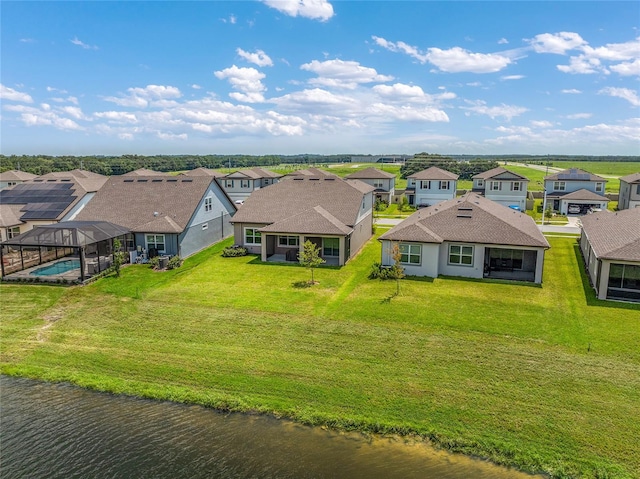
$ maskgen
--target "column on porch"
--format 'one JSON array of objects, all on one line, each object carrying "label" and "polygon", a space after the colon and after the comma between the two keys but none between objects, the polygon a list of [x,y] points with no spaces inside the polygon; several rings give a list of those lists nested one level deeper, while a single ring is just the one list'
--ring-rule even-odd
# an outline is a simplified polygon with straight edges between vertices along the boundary
[{"label": "column on porch", "polygon": [[536,252],[536,267],[535,272],[534,283],[538,284],[542,284],[543,268],[545,249],[538,249]]}]

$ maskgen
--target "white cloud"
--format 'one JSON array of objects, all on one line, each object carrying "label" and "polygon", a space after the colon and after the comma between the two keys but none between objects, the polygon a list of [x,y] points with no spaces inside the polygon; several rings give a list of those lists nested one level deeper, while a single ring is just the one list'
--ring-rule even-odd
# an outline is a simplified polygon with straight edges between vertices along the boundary
[{"label": "white cloud", "polygon": [[557,65],[557,69],[565,73],[576,74],[593,74],[601,72],[607,74],[609,74],[607,70],[601,66],[601,61],[597,58],[590,58],[585,55],[578,55],[580,56],[570,57],[570,65]]},{"label": "white cloud", "polygon": [[383,100],[387,103],[402,103],[415,105],[426,104],[434,104],[444,100],[450,100],[457,97],[455,93],[444,91],[435,95],[426,94],[421,87],[399,83],[392,85],[376,85],[371,90],[378,95]]},{"label": "white cloud", "polygon": [[120,122],[137,123],[138,120],[135,114],[127,112],[107,111],[105,112],[95,112],[94,115],[95,117],[102,118],[115,122]]},{"label": "white cloud", "polygon": [[369,107],[368,112],[373,115],[388,118],[404,121],[417,121],[440,122],[448,122],[449,118],[444,111],[429,107],[421,107],[417,108],[405,105],[401,106],[396,106],[388,104],[376,103]]},{"label": "white cloud", "polygon": [[584,46],[583,50],[586,55],[592,58],[597,58],[610,61],[622,61],[636,59],[640,56],[640,37],[628,42],[612,44],[607,44],[601,47],[593,48],[587,45]]},{"label": "white cloud", "polygon": [[376,70],[372,68],[361,66],[358,62],[335,59],[322,62],[315,60],[309,63],[303,64],[300,69],[316,73],[320,77],[309,80],[309,83],[316,85],[349,89],[355,89],[359,84],[375,82],[384,82],[393,80],[392,76],[378,74]]},{"label": "white cloud", "polygon": [[27,94],[8,87],[0,83],[0,99],[28,103],[33,103],[33,100],[31,96]]},{"label": "white cloud", "polygon": [[90,45],[83,42],[76,37],[73,38],[75,39],[70,40],[71,43],[78,46],[82,47],[84,49],[98,50],[98,47],[94,45]]},{"label": "white cloud", "polygon": [[445,50],[438,48],[429,48],[426,53],[421,51],[417,48],[400,41],[398,42],[391,42],[381,37],[371,36],[377,45],[394,52],[402,52],[414,58],[423,64],[428,62],[435,66],[441,71],[449,73],[471,72],[472,73],[491,73],[499,71],[505,68],[513,62],[510,56],[515,54],[515,51],[510,53],[478,53],[470,52],[459,47],[455,47]]},{"label": "white cloud", "polygon": [[574,114],[566,115],[566,117],[565,118],[573,120],[580,119],[588,119],[592,117],[594,115],[591,113],[578,113]]},{"label": "white cloud", "polygon": [[32,38],[21,38],[19,41],[22,43],[36,43],[36,40]]},{"label": "white cloud", "polygon": [[598,93],[615,97],[618,97],[626,100],[634,106],[640,106],[640,98],[637,92],[631,89],[623,88],[608,87],[600,90]]},{"label": "white cloud", "polygon": [[162,132],[160,131],[156,133],[157,137],[163,140],[176,140],[174,139],[183,140],[187,140],[189,136],[185,133],[180,134],[176,134],[168,132]]},{"label": "white cloud", "polygon": [[200,85],[196,84],[192,84],[191,87],[192,89],[199,90],[202,88]]},{"label": "white cloud", "polygon": [[580,94],[583,92],[577,89],[564,89],[560,91],[565,94]]},{"label": "white cloud", "polygon": [[535,121],[535,120],[530,122],[531,126],[535,128],[550,128],[554,126],[552,122],[544,120]]},{"label": "white cloud", "polygon": [[27,126],[51,126],[57,129],[66,130],[83,130],[84,128],[74,121],[68,118],[61,116],[56,112],[52,111],[50,105],[46,104],[41,104],[40,108],[23,105],[6,105],[3,109],[20,113],[20,120]]},{"label": "white cloud", "polygon": [[326,21],[333,17],[334,13],[332,5],[327,0],[262,0],[266,5],[290,16],[295,17],[299,16],[312,19],[316,19],[322,21]]},{"label": "white cloud", "polygon": [[229,95],[239,101],[246,101],[255,103],[265,101],[261,92],[265,91],[266,87],[262,84],[262,80],[266,75],[253,68],[240,68],[235,65],[220,71],[213,72],[218,79],[224,80],[228,80],[232,87],[246,95],[239,95],[232,93]]},{"label": "white cloud", "polygon": [[144,108],[148,106],[153,106],[162,107],[168,105],[167,101],[175,98],[179,98],[183,95],[177,87],[157,85],[148,85],[144,88],[134,87],[127,89],[128,95],[122,95],[118,97],[110,96],[103,100],[115,103],[121,106],[130,107],[135,107]]},{"label": "white cloud", "polygon": [[545,53],[564,54],[568,51],[580,48],[588,44],[579,34],[572,32],[560,32],[554,34],[546,33],[537,35],[532,39],[528,41],[536,53]]},{"label": "white cloud", "polygon": [[507,44],[509,43],[507,39],[503,38],[502,38],[496,43],[501,44]]},{"label": "white cloud", "polygon": [[631,62],[625,62],[615,65],[610,66],[609,69],[622,76],[640,76],[640,59],[636,59],[635,61]]},{"label": "white cloud", "polygon": [[257,50],[253,53],[247,52],[240,48],[237,48],[236,53],[241,57],[248,61],[248,62],[253,63],[261,67],[268,66],[273,66],[273,62],[269,56],[265,52],[261,50]]},{"label": "white cloud", "polygon": [[515,80],[519,80],[525,78],[525,75],[506,75],[499,78],[504,81]]},{"label": "white cloud", "polygon": [[491,107],[486,105],[486,102],[479,100],[474,102],[467,100],[466,102],[472,106],[466,107],[462,107],[462,109],[478,114],[489,116],[492,119],[502,117],[509,121],[513,118],[522,114],[528,111],[528,108],[511,105],[507,105],[503,104],[499,106],[495,106]]},{"label": "white cloud", "polygon": [[74,118],[78,120],[85,120],[89,119],[84,114],[80,108],[76,106],[66,106],[59,109],[59,110]]}]

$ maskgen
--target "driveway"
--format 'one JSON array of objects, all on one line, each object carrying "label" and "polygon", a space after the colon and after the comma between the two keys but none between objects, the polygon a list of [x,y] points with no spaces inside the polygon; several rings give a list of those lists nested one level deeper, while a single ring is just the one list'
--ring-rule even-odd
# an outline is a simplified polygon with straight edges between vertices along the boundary
[{"label": "driveway", "polygon": [[580,216],[567,216],[568,223],[565,225],[547,225],[549,224],[542,225],[538,225],[539,229],[544,233],[558,233],[581,234],[581,229]]}]

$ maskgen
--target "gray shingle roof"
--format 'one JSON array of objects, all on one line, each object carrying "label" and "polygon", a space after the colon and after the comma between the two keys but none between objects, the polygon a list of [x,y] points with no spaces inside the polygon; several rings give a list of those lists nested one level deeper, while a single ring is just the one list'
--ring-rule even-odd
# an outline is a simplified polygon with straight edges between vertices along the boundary
[{"label": "gray shingle roof", "polygon": [[437,167],[431,167],[426,169],[408,176],[408,178],[419,180],[457,180],[459,176],[455,174]]},{"label": "gray shingle roof", "polygon": [[502,167],[497,167],[490,170],[477,174],[472,177],[474,179],[491,179],[498,176],[502,175],[502,179],[511,179],[523,181],[529,181],[529,179],[521,175],[515,173]]},{"label": "gray shingle roof", "polygon": [[581,220],[583,232],[587,237],[597,257],[607,259],[640,262],[640,208],[633,208],[612,213],[608,211],[604,211],[583,216]]},{"label": "gray shingle roof", "polygon": [[111,177],[77,216],[76,220],[94,220],[106,221],[124,226],[134,232],[179,233],[185,229],[197,207],[211,184],[216,188],[220,188],[212,177],[205,176],[186,178],[171,176],[158,176],[140,177],[120,175]]},{"label": "gray shingle roof", "polygon": [[544,181],[601,181],[605,182],[608,181],[601,177],[577,168],[570,168],[551,175],[544,177]]},{"label": "gray shingle roof", "polygon": [[254,167],[256,168],[247,169],[234,172],[230,173],[225,176],[228,178],[238,178],[243,176],[254,179],[269,178],[278,178],[284,175],[282,175],[262,168]]},{"label": "gray shingle roof", "polygon": [[218,178],[226,176],[226,175],[220,172],[210,169],[200,167],[195,169],[184,172],[179,175],[192,177],[193,176],[207,176],[211,177]]},{"label": "gray shingle roof", "polygon": [[389,179],[393,178],[397,175],[380,170],[376,168],[370,167],[365,169],[355,172],[345,176],[345,179]]},{"label": "gray shingle roof", "polygon": [[622,177],[618,179],[627,183],[639,183],[640,181],[640,172],[636,173],[635,173]]},{"label": "gray shingle roof", "polygon": [[[356,180],[348,181],[331,177],[325,178],[301,176],[297,178],[292,178],[253,192],[248,198],[232,219],[232,223],[260,223],[269,225],[291,219],[290,222],[280,223],[289,227],[299,221],[303,224],[302,218],[292,219],[301,215],[307,214],[316,207],[320,207],[341,224],[350,227],[354,226],[361,210],[364,197],[367,192],[373,191],[373,187]],[[319,210],[314,210],[312,222],[327,221],[328,216],[320,214]],[[323,221],[319,218],[318,214],[324,217]],[[336,226],[333,222],[332,230]],[[314,233],[321,234],[321,230]]]},{"label": "gray shingle roof", "polygon": [[329,172],[313,167],[305,169],[301,169],[293,171],[285,176],[286,179],[290,179],[290,178],[303,176],[306,177],[322,177],[320,178],[328,177],[339,178],[339,176]]},{"label": "gray shingle roof", "polygon": [[549,244],[531,217],[473,193],[469,193],[463,197],[449,200],[427,208],[419,210],[401,223],[382,235],[380,239],[415,242],[438,243],[445,241],[549,248]]},{"label": "gray shingle roof", "polygon": [[567,200],[588,200],[602,202],[607,202],[610,200],[606,197],[598,194],[589,190],[581,189],[576,191],[568,193],[559,193],[555,192],[547,196],[555,198],[561,198]]}]

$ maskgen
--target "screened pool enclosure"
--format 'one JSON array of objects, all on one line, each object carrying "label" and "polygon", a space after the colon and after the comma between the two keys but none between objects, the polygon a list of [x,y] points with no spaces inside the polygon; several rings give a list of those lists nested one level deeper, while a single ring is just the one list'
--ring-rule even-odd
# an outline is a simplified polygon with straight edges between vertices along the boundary
[{"label": "screened pool enclosure", "polygon": [[31,230],[1,243],[0,260],[2,279],[9,280],[37,279],[41,281],[59,282],[63,280],[71,282],[84,281],[110,267],[113,261],[114,240],[119,239],[123,252],[133,250],[133,237],[129,230],[113,223],[98,221],[70,221],[55,224],[38,226]]}]

